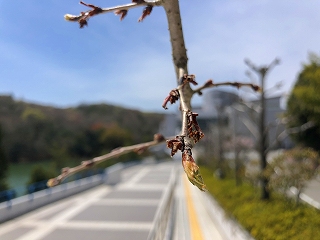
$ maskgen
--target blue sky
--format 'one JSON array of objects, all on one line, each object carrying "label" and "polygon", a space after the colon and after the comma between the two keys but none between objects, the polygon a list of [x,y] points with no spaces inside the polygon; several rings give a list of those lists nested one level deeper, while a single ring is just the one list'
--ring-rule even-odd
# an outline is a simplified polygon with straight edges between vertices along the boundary
[{"label": "blue sky", "polygon": [[[98,16],[89,20],[89,26],[80,30],[77,23],[66,22],[63,18],[65,13],[77,14],[88,9],[76,0],[29,0],[25,1],[11,0],[0,0],[0,94],[12,94],[15,98],[37,103],[62,107],[74,106],[81,103],[97,103],[104,102],[142,110],[164,112],[161,107],[162,101],[176,85],[175,75],[171,57],[171,47],[165,13],[161,7],[155,7],[151,15],[141,23],[136,22],[143,9],[132,9],[121,23],[113,13]],[[270,88],[280,81],[284,83],[281,90],[272,94],[288,93],[294,84],[297,75],[308,58],[308,51],[319,53],[320,43],[320,1],[284,0],[280,1],[262,0],[180,0],[181,12],[186,45],[189,59],[189,73],[196,74],[199,84],[211,78],[216,82],[229,81],[250,81],[245,74],[247,68],[243,60],[248,58],[258,65],[268,64],[276,57],[281,58],[281,64],[272,71],[267,80],[267,87]],[[101,7],[109,7],[130,2],[122,0],[93,0],[89,2]],[[201,100],[197,97],[194,104],[198,104]],[[240,95],[246,96],[248,92],[242,91]]]}]

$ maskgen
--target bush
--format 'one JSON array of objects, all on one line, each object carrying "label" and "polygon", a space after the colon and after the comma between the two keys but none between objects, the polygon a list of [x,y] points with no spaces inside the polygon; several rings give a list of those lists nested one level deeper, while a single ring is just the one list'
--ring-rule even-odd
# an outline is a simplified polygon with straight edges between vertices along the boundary
[{"label": "bush", "polygon": [[308,205],[301,204],[297,205],[292,201],[280,195],[274,194],[270,200],[266,201],[260,200],[260,195],[257,189],[246,183],[236,187],[234,179],[227,178],[223,180],[219,180],[215,178],[212,171],[205,167],[201,167],[201,172],[205,181],[209,191],[225,210],[227,214],[236,218],[241,225],[250,232],[253,237],[258,240],[281,240],[320,239],[320,211]]},{"label": "bush", "polygon": [[295,187],[298,191],[296,198],[299,201],[299,196],[301,192],[309,181],[314,178],[319,174],[319,156],[317,152],[309,148],[295,148],[284,152],[278,156],[273,159],[268,165],[264,173],[269,179],[269,188],[286,193],[291,187]]}]

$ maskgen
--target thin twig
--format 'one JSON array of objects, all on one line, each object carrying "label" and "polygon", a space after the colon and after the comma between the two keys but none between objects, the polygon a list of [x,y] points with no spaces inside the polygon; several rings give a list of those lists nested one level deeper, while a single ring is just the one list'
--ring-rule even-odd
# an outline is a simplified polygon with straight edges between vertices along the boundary
[{"label": "thin twig", "polygon": [[138,21],[140,22],[148,15],[149,15],[153,6],[158,6],[162,5],[160,0],[156,0],[152,1],[136,1],[132,3],[117,6],[106,8],[101,8],[94,5],[85,3],[81,1],[80,0],[80,4],[84,5],[93,9],[83,12],[82,11],[79,15],[65,14],[64,18],[68,21],[77,22],[80,24],[80,29],[88,24],[87,21],[92,17],[101,14],[113,12],[117,15],[121,15],[120,21],[121,20],[122,20],[126,14],[128,10],[134,8],[139,7],[146,6],[146,10],[145,8],[141,17],[140,17]]},{"label": "thin twig", "polygon": [[203,86],[202,86],[198,88],[193,90],[195,94],[196,93],[198,93],[200,95],[202,94],[201,90],[208,88],[222,86],[231,86],[235,87],[239,89],[241,87],[250,87],[253,91],[258,92],[262,91],[261,90],[261,89],[258,85],[250,83],[231,82],[213,83],[213,82],[210,78]]},{"label": "thin twig", "polygon": [[[109,160],[120,156],[128,153],[133,152],[141,153],[153,146],[155,146],[165,142],[167,140],[160,134],[155,134],[154,136],[154,140],[149,142],[142,143],[130,146],[122,147],[115,149],[109,153],[89,160],[84,161],[79,165],[75,167],[71,168],[67,167],[68,168],[63,168],[60,175],[56,177],[49,180],[48,180],[47,184],[50,188],[51,187],[58,185],[64,180],[74,174],[81,171],[92,167],[107,160]],[[171,137],[167,139],[171,139],[173,137]]]}]

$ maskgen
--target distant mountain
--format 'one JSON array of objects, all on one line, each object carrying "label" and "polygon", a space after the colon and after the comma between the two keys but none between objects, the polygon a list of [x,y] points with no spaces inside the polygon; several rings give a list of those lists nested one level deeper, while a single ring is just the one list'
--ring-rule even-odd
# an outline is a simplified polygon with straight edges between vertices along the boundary
[{"label": "distant mountain", "polygon": [[10,162],[18,162],[25,161],[29,162],[47,159],[66,157],[71,157],[84,158],[93,157],[107,152],[116,147],[152,140],[154,134],[158,132],[160,122],[163,120],[164,115],[157,113],[147,113],[115,106],[104,104],[81,105],[77,107],[69,108],[58,108],[33,104],[21,101],[17,101],[10,96],[0,96],[0,121],[4,134],[3,142],[6,155]]}]

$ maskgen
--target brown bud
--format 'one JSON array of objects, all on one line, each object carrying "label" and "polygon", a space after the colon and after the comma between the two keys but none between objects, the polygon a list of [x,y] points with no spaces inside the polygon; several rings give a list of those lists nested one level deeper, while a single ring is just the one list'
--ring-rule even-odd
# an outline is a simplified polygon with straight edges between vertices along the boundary
[{"label": "brown bud", "polygon": [[148,6],[144,8],[142,15],[138,20],[138,22],[142,22],[146,17],[147,16],[151,14],[153,7],[154,6],[149,5]]},{"label": "brown bud", "polygon": [[252,84],[254,85],[251,86],[253,90],[257,92],[261,92],[261,88],[257,85]]},{"label": "brown bud", "polygon": [[201,129],[196,119],[196,117],[199,115],[196,113],[192,113],[190,110],[187,114],[187,121],[188,133],[188,137],[192,138],[196,144],[200,139],[202,139],[204,136],[204,134]]},{"label": "brown bud", "polygon": [[83,27],[88,25],[88,23],[86,19],[80,19],[78,22],[80,26],[80,28],[84,28]]},{"label": "brown bud", "polygon": [[158,134],[154,134],[154,141],[161,142],[165,140],[164,136],[162,134],[156,133]]},{"label": "brown bud", "polygon": [[184,147],[184,144],[182,140],[177,137],[176,139],[168,140],[167,141],[167,147],[171,149],[171,156],[173,156],[178,150],[182,151]]},{"label": "brown bud", "polygon": [[122,21],[124,19],[128,12],[128,10],[120,10],[113,12],[117,15],[120,15],[120,21]]},{"label": "brown bud", "polygon": [[172,104],[176,102],[179,98],[180,97],[179,92],[178,90],[174,89],[175,90],[171,90],[169,94],[170,95],[166,97],[162,105],[162,106],[164,109],[168,109],[167,106],[168,102],[170,102]]}]

